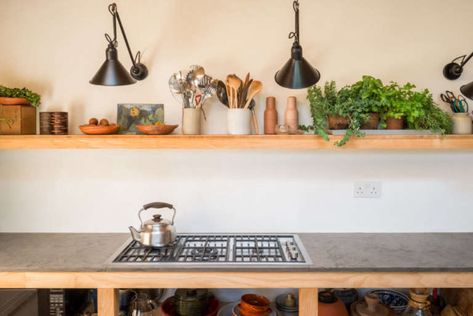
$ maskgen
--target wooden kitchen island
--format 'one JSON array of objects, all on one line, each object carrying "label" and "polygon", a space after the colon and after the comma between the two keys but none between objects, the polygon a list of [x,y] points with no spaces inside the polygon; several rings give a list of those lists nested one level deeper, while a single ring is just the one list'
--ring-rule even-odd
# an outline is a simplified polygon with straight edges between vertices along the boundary
[{"label": "wooden kitchen island", "polygon": [[120,246],[128,240],[128,234],[16,234],[2,233],[0,237],[0,288],[98,288],[99,315],[113,316],[118,315],[118,288],[299,288],[300,316],[317,316],[317,288],[338,288],[343,287],[366,288],[404,288],[408,287],[473,288],[473,234],[299,234],[304,245],[312,260],[312,264],[303,268],[231,268],[226,267],[214,269],[206,268],[143,268],[110,266],[109,260]]}]

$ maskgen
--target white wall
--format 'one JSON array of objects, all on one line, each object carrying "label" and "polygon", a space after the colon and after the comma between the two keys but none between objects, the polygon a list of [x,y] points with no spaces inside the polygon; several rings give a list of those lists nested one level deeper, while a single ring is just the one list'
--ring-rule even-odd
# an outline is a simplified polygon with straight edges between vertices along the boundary
[{"label": "white wall", "polygon": [[[343,153],[200,151],[95,151],[22,151],[0,152],[0,231],[125,231],[129,224],[136,224],[135,213],[142,203],[159,200],[175,203],[178,209],[178,228],[182,231],[471,231],[472,169],[470,165],[473,153],[391,153],[387,152]],[[168,92],[167,81],[172,73],[191,64],[202,64],[213,77],[224,78],[229,72],[244,75],[247,71],[265,83],[265,90],[259,101],[258,113],[261,123],[265,95],[276,95],[282,116],[286,96],[296,93],[303,122],[310,122],[304,91],[292,91],[279,88],[273,81],[274,72],[288,59],[291,42],[286,37],[293,27],[291,0],[251,0],[229,1],[154,0],[116,1],[133,49],[144,51],[143,61],[149,66],[150,74],[146,80],[132,86],[115,88],[91,86],[88,82],[103,61],[106,44],[103,33],[111,30],[111,18],[107,10],[108,1],[80,0],[1,0],[0,5],[0,84],[11,86],[26,86],[41,93],[43,98],[42,110],[65,110],[71,112],[70,128],[77,134],[77,126],[93,116],[115,119],[117,102],[161,102],[165,104],[166,119],[169,123],[180,122],[180,107]],[[462,0],[443,1],[439,0],[321,0],[315,1],[301,0],[302,39],[305,55],[322,73],[322,80],[336,80],[340,86],[357,80],[364,74],[372,74],[385,80],[410,81],[437,94],[448,88],[457,91],[459,86],[473,79],[473,66],[467,67],[464,76],[456,82],[448,82],[441,75],[442,66],[455,57],[471,51],[473,37],[470,33],[473,2]],[[383,197],[377,200],[357,200],[352,198],[353,182],[358,180],[375,180],[383,182]],[[205,129],[210,133],[222,133],[225,129],[225,109],[215,101],[207,106],[209,117]],[[129,67],[124,45],[120,40],[120,60]]]}]

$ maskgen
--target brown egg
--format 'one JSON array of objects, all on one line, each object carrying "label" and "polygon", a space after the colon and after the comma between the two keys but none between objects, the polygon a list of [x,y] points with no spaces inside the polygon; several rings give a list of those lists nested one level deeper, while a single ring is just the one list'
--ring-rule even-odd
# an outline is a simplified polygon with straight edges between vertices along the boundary
[{"label": "brown egg", "polygon": [[104,126],[109,126],[109,121],[106,119],[101,119],[99,125]]},{"label": "brown egg", "polygon": [[92,119],[89,119],[89,125],[97,125],[98,123],[98,119],[94,118],[90,118]]}]

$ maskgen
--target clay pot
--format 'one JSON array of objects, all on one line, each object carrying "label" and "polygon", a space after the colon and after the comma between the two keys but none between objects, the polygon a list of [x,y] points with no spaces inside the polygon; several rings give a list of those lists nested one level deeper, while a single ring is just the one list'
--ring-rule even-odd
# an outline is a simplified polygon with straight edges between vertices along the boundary
[{"label": "clay pot", "polygon": [[386,121],[386,129],[391,130],[399,130],[404,128],[404,118],[398,118],[400,119],[394,118],[387,118]]},{"label": "clay pot", "polygon": [[339,130],[348,128],[349,122],[348,118],[340,116],[335,116],[329,115],[328,118],[328,123],[329,129],[334,130]]},{"label": "clay pot", "polygon": [[344,304],[341,300],[337,298],[333,292],[327,291],[323,291],[319,293],[318,298],[319,302],[318,307],[318,316],[349,316],[348,312]]},{"label": "clay pot", "polygon": [[3,105],[28,105],[30,104],[29,101],[24,98],[5,97],[0,97],[0,104]]},{"label": "clay pot", "polygon": [[270,302],[268,298],[254,294],[246,294],[241,297],[240,305],[239,305],[241,316],[268,316],[271,311],[270,306]]},{"label": "clay pot", "polygon": [[374,130],[378,129],[379,121],[380,121],[380,117],[378,113],[370,113],[368,119],[362,125],[362,129],[373,130]]},{"label": "clay pot", "polygon": [[373,293],[366,295],[364,299],[359,301],[352,304],[351,308],[351,312],[352,316],[393,316],[395,315],[394,311],[390,309],[386,306],[381,304],[377,295]]}]

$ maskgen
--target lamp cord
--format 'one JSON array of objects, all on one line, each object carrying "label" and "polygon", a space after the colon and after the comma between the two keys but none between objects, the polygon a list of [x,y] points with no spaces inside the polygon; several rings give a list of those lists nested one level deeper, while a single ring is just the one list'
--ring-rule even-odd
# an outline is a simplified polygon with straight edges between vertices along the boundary
[{"label": "lamp cord", "polygon": [[294,0],[293,4],[293,8],[295,12],[295,31],[290,33],[289,35],[289,39],[295,38],[294,39],[295,43],[299,43],[300,39],[299,24],[299,0]]},{"label": "lamp cord", "polygon": [[138,64],[136,63],[140,63],[141,57],[141,53],[139,50],[137,53],[135,57],[134,58],[129,44],[125,31],[118,13],[117,6],[114,2],[108,6],[108,9],[110,13],[113,17],[113,33],[114,35],[113,40],[108,34],[104,34],[108,42],[116,47],[117,45],[117,20],[129,54],[131,60],[134,68]]}]

